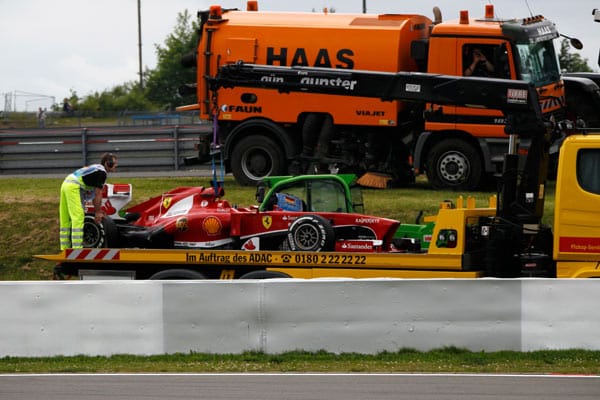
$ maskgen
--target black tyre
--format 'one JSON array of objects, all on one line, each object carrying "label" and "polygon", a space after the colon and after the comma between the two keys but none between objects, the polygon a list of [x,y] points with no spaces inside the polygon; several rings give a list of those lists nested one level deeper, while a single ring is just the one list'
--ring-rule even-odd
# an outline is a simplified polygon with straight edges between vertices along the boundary
[{"label": "black tyre", "polygon": [[474,146],[460,139],[450,139],[441,141],[433,146],[428,156],[427,167],[427,175],[430,185],[435,189],[466,190],[476,190],[481,183],[483,175],[483,165],[480,154]]},{"label": "black tyre", "polygon": [[157,272],[148,279],[153,280],[203,280],[207,278],[204,275],[198,271],[186,269],[170,269]]},{"label": "black tyre", "polygon": [[237,182],[242,185],[255,185],[265,177],[273,175],[285,175],[287,172],[285,152],[275,141],[268,137],[261,135],[252,135],[242,139],[235,145],[231,154],[231,166],[232,172]]},{"label": "black tyre", "polygon": [[306,215],[295,220],[290,227],[288,231],[288,242],[291,251],[330,251],[334,249],[335,242],[334,231],[329,221],[318,215]]},{"label": "black tyre", "polygon": [[89,248],[118,247],[119,243],[118,230],[113,220],[109,218],[104,217],[100,225],[96,223],[93,215],[86,215],[84,219],[83,238],[83,247]]},{"label": "black tyre", "polygon": [[257,271],[252,271],[245,274],[240,277],[240,279],[265,279],[288,278],[292,278],[288,274],[278,271],[255,270]]}]

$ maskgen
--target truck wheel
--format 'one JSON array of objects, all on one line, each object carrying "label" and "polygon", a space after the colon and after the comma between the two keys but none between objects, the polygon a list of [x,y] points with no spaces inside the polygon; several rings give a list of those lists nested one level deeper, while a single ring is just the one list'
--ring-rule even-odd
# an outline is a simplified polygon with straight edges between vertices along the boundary
[{"label": "truck wheel", "polygon": [[168,269],[156,273],[149,278],[151,280],[202,280],[207,279],[204,275],[197,271],[185,269]]},{"label": "truck wheel", "polygon": [[481,182],[483,174],[482,167],[482,160],[477,150],[470,144],[460,139],[452,139],[442,141],[433,146],[428,156],[427,167],[427,175],[430,185],[435,189],[466,190],[474,190],[478,188]]},{"label": "truck wheel", "polygon": [[291,278],[291,276],[285,273],[278,271],[255,270],[257,271],[252,271],[245,274],[240,277],[240,279],[266,279],[287,278]]},{"label": "truck wheel", "polygon": [[88,248],[118,247],[118,230],[113,220],[109,218],[104,217],[100,225],[95,222],[94,216],[90,215],[86,215],[84,218],[83,239],[83,247]]},{"label": "truck wheel", "polygon": [[293,222],[288,231],[288,240],[291,251],[330,251],[334,249],[335,240],[333,228],[328,220],[318,215],[309,215],[298,218]]},{"label": "truck wheel", "polygon": [[232,172],[237,182],[242,185],[255,185],[265,177],[273,175],[285,175],[287,171],[286,166],[285,153],[275,141],[263,135],[253,135],[241,139],[235,146],[231,154],[231,166]]}]

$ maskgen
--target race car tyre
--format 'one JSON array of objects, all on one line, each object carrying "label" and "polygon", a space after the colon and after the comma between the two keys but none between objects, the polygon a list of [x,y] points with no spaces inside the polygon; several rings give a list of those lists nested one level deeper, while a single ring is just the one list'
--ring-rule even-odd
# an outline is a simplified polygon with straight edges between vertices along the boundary
[{"label": "race car tyre", "polygon": [[428,156],[427,169],[427,177],[431,186],[435,189],[458,190],[476,190],[480,185],[483,175],[483,170],[481,156],[475,147],[463,140],[454,138],[456,139],[451,139],[443,140],[433,146]]},{"label": "race car tyre", "polygon": [[257,271],[252,271],[243,275],[238,279],[266,279],[287,278],[291,278],[291,276],[285,273],[278,271],[255,270]]},{"label": "race car tyre", "polygon": [[334,249],[335,241],[334,232],[330,222],[324,218],[318,215],[306,215],[295,220],[289,228],[288,233],[288,242],[291,251],[330,251]]},{"label": "race car tyre", "polygon": [[269,137],[261,135],[252,135],[242,139],[234,146],[231,156],[231,170],[237,182],[242,185],[255,185],[265,177],[269,176],[284,175],[287,173],[287,169],[285,157],[285,153],[277,143]]},{"label": "race car tyre", "polygon": [[201,273],[197,271],[185,269],[168,269],[156,273],[148,279],[152,280],[203,280],[207,278]]},{"label": "race car tyre", "polygon": [[83,247],[88,248],[118,247],[118,230],[113,220],[104,216],[101,224],[97,224],[93,215],[87,215],[84,217],[83,240]]}]

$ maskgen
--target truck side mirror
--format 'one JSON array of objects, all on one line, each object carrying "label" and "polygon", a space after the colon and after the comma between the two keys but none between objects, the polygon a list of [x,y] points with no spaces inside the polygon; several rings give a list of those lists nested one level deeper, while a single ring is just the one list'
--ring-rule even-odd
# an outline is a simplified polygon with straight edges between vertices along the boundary
[{"label": "truck side mirror", "polygon": [[565,38],[569,40],[571,46],[576,49],[579,50],[580,50],[583,48],[583,44],[579,39],[572,37],[565,35],[567,34],[560,33],[560,36]]},{"label": "truck side mirror", "polygon": [[583,48],[583,44],[579,39],[575,38],[570,38],[570,43],[575,49],[580,50]]}]

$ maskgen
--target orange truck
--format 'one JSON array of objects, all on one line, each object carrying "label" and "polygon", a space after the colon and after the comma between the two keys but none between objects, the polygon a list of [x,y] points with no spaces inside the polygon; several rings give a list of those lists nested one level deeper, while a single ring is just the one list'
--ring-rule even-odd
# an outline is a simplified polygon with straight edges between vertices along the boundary
[{"label": "orange truck", "polygon": [[[500,111],[356,97],[340,95],[330,96],[317,93],[296,93],[284,94],[264,89],[238,87],[210,90],[207,79],[216,75],[220,66],[239,62],[277,66],[299,66],[387,72],[410,71],[450,75],[469,75],[474,72],[498,78],[523,80],[533,83],[538,91],[543,112],[562,120],[564,114],[565,92],[554,44],[559,35],[554,23],[540,16],[517,19],[501,19],[496,16],[492,5],[486,5],[484,17],[470,18],[467,11],[462,11],[458,19],[444,22],[438,9],[434,9],[434,20],[422,15],[406,14],[352,14],[296,12],[292,13],[258,11],[257,1],[249,1],[247,11],[225,10],[218,6],[199,12],[201,35],[195,52],[183,58],[185,65],[197,68],[197,82],[183,86],[180,93],[196,93],[198,102],[181,109],[198,109],[203,119],[218,121],[218,144],[227,168],[239,183],[252,185],[266,176],[323,172],[378,173],[370,175],[384,178],[366,181],[376,187],[413,182],[416,174],[425,173],[432,187],[459,190],[476,190],[489,178],[501,172],[503,155],[509,145],[504,130],[505,121]],[[199,158],[208,162],[210,146],[198,146],[206,151]]]}]

